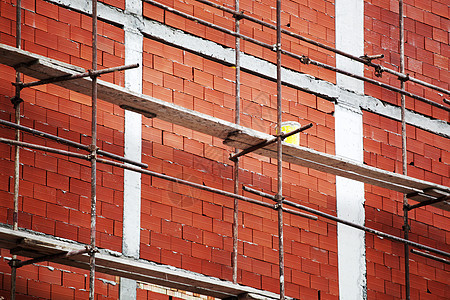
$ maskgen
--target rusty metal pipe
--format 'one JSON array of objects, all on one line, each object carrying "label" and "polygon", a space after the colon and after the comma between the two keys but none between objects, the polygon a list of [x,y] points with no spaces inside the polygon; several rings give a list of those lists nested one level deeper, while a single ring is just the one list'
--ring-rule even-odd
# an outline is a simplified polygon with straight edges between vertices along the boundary
[{"label": "rusty metal pipe", "polygon": [[[0,120],[0,125],[2,125],[17,129],[40,137],[47,138],[54,140],[60,143],[65,144],[72,147],[81,149],[86,151],[90,151],[89,146],[79,143],[63,138],[31,128],[13,123],[5,120]],[[134,161],[112,153],[102,150],[98,150],[98,154],[120,161],[128,163],[145,168],[149,166],[143,163]]]},{"label": "rusty metal pipe", "polygon": [[25,261],[16,262],[14,267],[19,268],[28,265],[45,261],[51,261],[56,259],[73,257],[74,256],[79,255],[90,252],[90,249],[85,248],[87,249],[74,250],[66,252],[48,255],[32,259]]},{"label": "rusty metal pipe", "polygon": [[[242,189],[251,193],[270,199],[274,201],[277,201],[276,196],[245,186],[242,186]],[[317,217],[312,215],[306,214],[283,207],[283,211],[289,212],[289,213],[297,215],[303,217],[313,220],[317,220],[318,219]]]},{"label": "rusty metal pipe", "polygon": [[450,108],[443,105],[420,96],[406,91],[403,89],[392,86],[378,81],[373,79],[368,78],[334,67],[311,59],[306,56],[299,55],[292,53],[288,51],[282,50],[283,54],[290,56],[290,57],[298,59],[301,63],[306,64],[310,64],[318,66],[322,68],[336,72],[362,81],[367,82],[372,84],[398,93],[418,100],[433,106],[450,112]]},{"label": "rusty metal pipe", "polygon": [[[97,98],[98,94],[97,83],[97,76],[91,76],[92,82],[92,98],[91,135],[91,143],[90,147],[91,153],[91,212],[90,245],[91,249],[96,249],[96,219],[97,191],[96,187],[97,183],[97,112]],[[95,73],[97,69],[97,14],[97,0],[92,0],[92,69]],[[90,259],[89,263],[90,265],[89,296],[89,300],[94,300],[95,296],[95,270],[96,266],[95,255],[95,251],[90,252]]]},{"label": "rusty metal pipe", "polygon": [[79,74],[71,75],[67,75],[45,79],[37,81],[26,83],[21,82],[17,83],[12,84],[18,86],[22,89],[25,88],[58,82],[71,80],[83,78],[87,77],[98,76],[109,73],[140,67],[138,63],[135,64],[133,64],[108,68],[100,70],[89,70]]},{"label": "rusty metal pipe", "polygon": [[[19,197],[20,171],[20,147],[15,145],[14,172],[14,177],[13,216],[13,229],[18,231],[18,219]],[[22,11],[21,0],[16,0],[16,46],[19,50],[21,47],[21,43],[22,29],[21,25],[22,21]],[[16,87],[15,90],[15,95],[12,100],[14,106],[15,114],[15,120],[18,126],[20,124],[20,117],[21,113],[20,104],[22,101],[20,93],[20,88]],[[10,296],[11,300],[16,300],[16,288],[17,272],[17,268],[12,266],[11,269],[11,285]],[[15,81],[20,83],[21,77],[21,73],[17,71],[15,73]],[[16,129],[15,136],[16,141],[20,141],[20,130]],[[15,261],[18,257],[14,254],[11,260]]]},{"label": "rusty metal pipe", "polygon": [[[288,35],[297,39],[324,49],[359,62],[371,67],[380,72],[386,72],[398,77],[401,80],[406,81],[410,81],[441,92],[450,95],[450,91],[435,85],[423,81],[405,74],[404,71],[399,72],[385,67],[379,64],[375,64],[370,60],[374,59],[382,58],[382,55],[365,56],[371,58],[368,60],[363,57],[358,57],[335,48],[313,40],[296,33],[294,33],[285,29],[281,29],[281,33]],[[229,13],[233,15],[237,19],[245,19],[271,29],[276,30],[276,26],[245,14],[241,11],[239,9],[233,10],[224,6],[205,0],[196,0],[199,2]]]},{"label": "rusty metal pipe", "polygon": [[[239,210],[239,199],[234,198],[233,209],[233,241],[232,264],[233,273],[232,274],[233,283],[237,283],[238,271],[238,236],[239,220],[238,216]],[[240,39],[237,35],[235,38],[235,123],[239,125],[240,123],[240,97],[241,93],[240,88],[241,82],[240,78],[241,74],[240,65]],[[234,162],[233,177],[234,183],[234,193],[239,195],[239,159],[236,159]],[[240,23],[239,19],[235,19],[235,32],[240,34]],[[239,8],[239,0],[235,0],[235,8],[238,12]],[[235,149],[235,153],[237,153],[239,149]]]},{"label": "rusty metal pipe", "polygon": [[289,205],[294,207],[311,213],[330,220],[344,224],[348,226],[374,234],[383,238],[389,239],[393,241],[399,242],[424,250],[447,257],[450,257],[450,253],[440,250],[418,243],[408,240],[389,234],[361,225],[342,219],[309,207],[287,200],[283,200],[283,202]]},{"label": "rusty metal pipe", "polygon": [[[192,182],[167,175],[125,164],[100,158],[97,158],[98,162],[121,168],[127,169],[133,171],[152,176],[173,182],[186,185],[206,191],[241,200],[266,207],[271,209],[275,209],[274,205],[261,201],[240,195]],[[413,242],[373,229],[345,220],[306,206],[287,200],[282,200],[285,204],[308,212],[330,220],[344,224],[348,226],[374,234],[397,242],[406,243],[419,249],[426,250],[443,256],[450,257],[450,253],[445,252],[428,246]]]},{"label": "rusty metal pipe", "polygon": [[[401,94],[401,121],[402,153],[402,174],[407,176],[407,149],[406,126],[406,98],[404,94]],[[404,23],[403,8],[404,10],[403,0],[399,0],[399,30],[400,70],[401,74],[405,72],[405,51],[404,28]],[[404,243],[404,252],[405,260],[404,258],[405,276],[405,299],[410,300],[410,274],[409,251],[409,245]],[[403,217],[404,225],[403,223],[404,239],[409,241],[409,233],[410,229],[409,222],[409,207],[407,195],[403,194]],[[401,85],[400,90],[405,91],[405,81],[401,80]]]},{"label": "rusty metal pipe", "polygon": [[410,252],[427,258],[447,264],[450,264],[450,260],[445,259],[426,253],[413,249],[411,249]]},{"label": "rusty metal pipe", "polygon": [[[233,161],[242,156],[249,153],[277,142],[278,138],[279,137],[275,137],[271,139],[266,141],[264,141],[259,143],[232,155],[230,155],[229,159]],[[281,139],[283,140],[292,135],[299,133],[312,127],[313,125],[311,122],[310,124],[306,125],[291,132],[287,133],[280,133]]]},{"label": "rusty metal pipe", "polygon": [[[283,193],[282,174],[283,176],[282,167],[282,143],[283,139],[281,135],[277,135],[277,192],[276,196],[277,204],[276,204],[278,219],[278,234],[279,270],[279,278],[280,300],[285,300],[285,286],[284,253],[284,235],[283,212]],[[281,72],[282,66],[281,57],[282,53],[281,44],[281,0],[276,0],[276,43],[275,47],[276,51],[277,87],[277,127],[279,131],[282,126],[282,76]]]},{"label": "rusty metal pipe", "polygon": [[254,199],[237,194],[214,188],[206,186],[167,175],[148,170],[144,170],[134,166],[131,166],[112,161],[106,160],[101,158],[97,158],[98,162],[130,170],[144,174],[163,179],[173,182],[193,187],[202,190],[237,199],[245,201],[251,203],[263,206],[268,208],[275,209],[274,205],[267,203]]},{"label": "rusty metal pipe", "polygon": [[[442,109],[446,111],[450,111],[450,108],[443,105],[406,91],[400,89],[363,76],[360,76],[332,66],[312,60],[305,56],[295,54],[285,50],[282,50],[282,54],[298,59],[305,64],[312,64],[353,78],[367,82],[398,93],[403,94],[428,104]],[[274,50],[276,46],[265,43],[241,34],[238,34],[231,30],[229,30],[211,23],[164,5],[152,0],[143,0],[157,7],[168,11],[185,18],[233,36],[237,36],[244,40],[248,41],[267,49]]]},{"label": "rusty metal pipe", "polygon": [[68,151],[49,147],[45,146],[38,145],[30,143],[17,141],[18,140],[13,140],[4,138],[0,138],[0,143],[4,143],[6,144],[24,147],[32,149],[40,150],[52,153],[59,154],[76,158],[85,159],[85,160],[89,159],[89,156],[78,153]]},{"label": "rusty metal pipe", "polygon": [[243,190],[257,195],[263,197],[267,198],[273,201],[277,201],[276,196],[260,191],[243,185],[242,188]]},{"label": "rusty metal pipe", "polygon": [[283,212],[285,212],[302,217],[312,220],[318,220],[318,217],[316,216],[311,215],[296,211],[289,208],[283,207]]}]

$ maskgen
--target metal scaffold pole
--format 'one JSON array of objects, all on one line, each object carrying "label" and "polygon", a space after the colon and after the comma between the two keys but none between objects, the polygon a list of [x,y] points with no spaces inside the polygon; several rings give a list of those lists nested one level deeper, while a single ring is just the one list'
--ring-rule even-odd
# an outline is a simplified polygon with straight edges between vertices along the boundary
[{"label": "metal scaffold pole", "polygon": [[[16,145],[14,148],[15,153],[14,166],[14,189],[13,204],[14,208],[13,215],[13,229],[18,231],[18,220],[19,198],[20,169],[20,146]],[[22,18],[21,9],[21,0],[17,0],[16,5],[16,46],[19,50],[21,47],[21,22]],[[21,113],[20,104],[22,102],[21,97],[21,92],[20,88],[16,86],[15,89],[15,96],[10,100],[14,106],[15,114],[15,123],[20,126],[20,117]],[[11,263],[11,300],[14,300],[16,297],[16,286],[17,268],[16,266],[17,256],[13,255]],[[20,130],[16,128],[15,135],[15,140],[19,142],[20,140]],[[16,83],[21,81],[21,76],[20,72],[16,71]]]},{"label": "metal scaffold pole", "polygon": [[[400,94],[401,100],[401,125],[402,147],[402,171],[403,175],[407,175],[407,165],[406,130],[406,98],[404,94]],[[400,39],[399,43],[400,57],[400,73],[405,73],[404,42],[404,29],[403,6],[403,0],[399,0],[399,35]],[[405,269],[405,299],[410,300],[410,287],[409,264],[409,245],[404,243],[404,251],[405,259],[404,263]],[[408,199],[406,195],[407,194],[403,194],[403,209],[404,217],[403,215],[404,223],[403,227],[404,233],[404,240],[409,240],[408,204]],[[405,81],[400,78],[401,90],[404,91],[405,89]]]},{"label": "metal scaffold pole", "polygon": [[[240,123],[240,55],[240,39],[238,35],[235,38],[235,123],[239,125]],[[234,201],[233,224],[233,250],[232,257],[233,279],[233,283],[237,283],[238,271],[237,272],[238,244],[238,236],[239,214],[239,200],[235,198]],[[234,161],[234,193],[239,195],[239,158]],[[240,20],[237,16],[235,19],[235,32],[239,34],[240,32]],[[235,0],[235,8],[237,12],[239,9],[239,0]],[[239,149],[235,149],[236,154]]]},{"label": "metal scaffold pole", "polygon": [[[419,95],[407,91],[385,83],[350,72],[344,70],[325,63],[314,60],[307,56],[296,54],[286,50],[281,50],[282,54],[286,55],[298,60],[303,64],[309,64],[348,76],[348,77],[355,78],[362,81],[370,83],[376,86],[408,96],[428,104],[446,111],[450,111],[450,108],[444,105],[428,99]],[[267,49],[273,50],[273,45],[271,45],[245,35],[236,33],[235,31],[227,29],[196,17],[170,7],[152,0],[144,0],[144,1],[164,10],[183,17],[187,19],[233,36],[238,36],[243,40],[253,43]],[[380,65],[376,65],[375,74],[380,76],[387,69]],[[396,75],[404,80],[411,80],[410,77],[399,73]],[[431,87],[425,84],[425,86],[436,89],[446,94],[450,94],[448,90],[443,90],[437,87]],[[357,60],[371,61],[372,57],[367,56],[365,59],[361,58]]]},{"label": "metal scaffold pole", "polygon": [[277,0],[276,7],[276,21],[277,27],[276,44],[277,66],[277,132],[278,130],[277,139],[277,192],[276,197],[277,201],[278,221],[279,249],[279,272],[280,294],[280,299],[285,300],[285,287],[284,264],[284,242],[283,219],[283,202],[282,179],[282,135],[281,131],[282,123],[282,99],[281,60],[281,0]]},{"label": "metal scaffold pole", "polygon": [[[282,33],[290,36],[307,43],[348,58],[374,68],[376,74],[380,77],[384,71],[385,72],[393,75],[404,81],[410,81],[445,94],[450,95],[450,91],[446,89],[418,79],[411,76],[385,67],[379,64],[372,62],[372,60],[384,58],[384,55],[372,55],[370,56],[366,55],[359,57],[311,39],[285,29],[281,29]],[[252,16],[243,14],[244,13],[237,10],[233,10],[222,5],[206,0],[196,0],[199,2],[210,6],[231,14],[240,18],[244,19],[271,29],[276,30],[276,26],[270,23],[258,19]]]},{"label": "metal scaffold pole", "polygon": [[[15,96],[11,98],[15,112],[15,123],[0,120],[0,125],[15,129],[15,140],[0,138],[0,143],[6,143],[14,146],[15,151],[13,229],[18,230],[20,169],[20,149],[25,147],[85,160],[91,164],[91,213],[90,244],[84,249],[74,252],[51,254],[20,263],[15,254],[24,255],[20,252],[12,252],[11,269],[11,299],[15,299],[16,287],[16,270],[23,266],[46,260],[65,258],[85,253],[89,253],[89,265],[83,260],[83,268],[90,270],[89,287],[89,300],[95,300],[95,280],[96,272],[105,272],[101,254],[97,254],[96,242],[97,174],[97,164],[102,163],[112,166],[126,169],[232,198],[234,202],[232,233],[233,247],[231,256],[232,280],[236,284],[238,280],[239,219],[239,200],[259,205],[277,211],[279,246],[279,298],[284,300],[286,296],[285,275],[284,229],[283,212],[315,220],[317,217],[304,214],[298,210],[315,214],[325,219],[333,221],[394,241],[404,243],[405,299],[410,299],[410,252],[448,264],[449,253],[414,242],[414,238],[409,239],[409,210],[438,201],[447,201],[450,197],[448,190],[446,196],[430,199],[415,205],[409,205],[408,201],[413,193],[400,190],[403,194],[403,238],[395,236],[353,223],[285,199],[283,195],[283,140],[288,136],[282,133],[282,54],[298,59],[302,64],[311,64],[330,70],[373,84],[400,94],[401,105],[402,174],[406,177],[408,173],[406,119],[406,96],[422,101],[448,112],[449,108],[409,92],[406,88],[406,82],[411,81],[448,94],[450,91],[416,80],[405,73],[405,54],[404,9],[403,0],[399,0],[399,43],[400,65],[398,70],[386,70],[383,66],[372,63],[372,59],[381,57],[371,56],[355,57],[330,47],[329,50],[375,68],[381,77],[382,72],[397,75],[400,82],[400,88],[347,72],[337,68],[282,49],[281,44],[281,34],[298,37],[281,28],[281,0],[276,0],[276,24],[270,24],[259,21],[257,23],[276,30],[276,45],[268,44],[241,34],[240,26],[248,23],[240,24],[240,19],[254,20],[239,10],[240,0],[235,0],[235,11],[204,0],[198,0],[231,13],[235,19],[235,31],[226,29],[149,0],[145,1],[199,23],[231,35],[235,37],[235,124],[240,124],[241,105],[241,55],[245,55],[245,51],[241,53],[241,40],[251,42],[276,53],[276,78],[269,77],[272,82],[276,80],[277,92],[277,134],[240,152],[236,148],[230,158],[234,164],[233,174],[234,186],[233,193],[136,167],[147,167],[147,165],[129,160],[114,154],[99,150],[97,143],[97,101],[98,95],[103,101],[105,94],[102,81],[97,81],[99,74],[135,67],[134,65],[102,70],[97,70],[98,59],[97,34],[98,25],[97,0],[91,0],[92,8],[92,70],[82,73],[69,76],[61,76],[25,84],[21,81],[22,73],[28,75],[25,67],[16,69],[15,78]],[[89,76],[92,82],[87,83],[86,96],[92,90],[91,145],[84,145],[26,127],[21,125],[20,94],[23,88],[62,81],[83,78]],[[276,205],[246,197],[238,191],[242,185],[239,181],[239,157],[265,147],[271,151],[269,158],[277,160],[277,193],[273,195],[243,187],[244,190],[275,201]],[[89,151],[89,156],[54,148],[26,143],[26,133],[31,133],[45,138],[49,138],[73,147]],[[21,0],[16,0],[16,47],[21,49]],[[110,101],[120,106],[143,114],[152,115],[153,110],[142,105],[136,107]],[[377,183],[389,177],[376,177],[361,171],[361,177],[370,183],[372,179]],[[284,144],[285,160],[291,162],[290,147]],[[426,195],[425,191],[431,188],[417,188],[413,185],[414,193]],[[442,258],[409,248],[417,248],[446,257]],[[97,155],[109,157],[129,164],[124,164],[103,159]],[[334,166],[330,157],[321,166]],[[233,147],[246,144],[236,138]],[[315,42],[297,37],[302,41],[316,45]],[[311,124],[298,129],[298,132],[310,128]],[[401,186],[405,181],[395,182],[389,184]],[[317,46],[327,50],[328,46],[317,43]],[[220,126],[237,128],[221,122]],[[244,65],[242,71],[248,72]],[[232,137],[230,132],[226,138]],[[233,65],[227,60],[227,65]],[[330,168],[324,170],[335,171]]]},{"label": "metal scaffold pole", "polygon": [[[95,290],[95,260],[96,238],[96,204],[97,200],[96,198],[97,168],[97,75],[91,76],[92,82],[92,126],[91,130],[92,134],[91,147],[91,201],[91,214],[90,251],[90,274],[89,297],[90,300],[94,300]],[[97,71],[97,0],[92,0],[92,70]]]}]

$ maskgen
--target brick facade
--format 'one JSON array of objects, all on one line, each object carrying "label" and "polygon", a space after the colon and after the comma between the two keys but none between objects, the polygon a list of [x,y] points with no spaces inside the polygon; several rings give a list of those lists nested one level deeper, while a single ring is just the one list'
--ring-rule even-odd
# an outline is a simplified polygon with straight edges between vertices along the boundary
[{"label": "brick facade", "polygon": [[[228,280],[232,279],[231,257],[232,245],[233,199],[143,175],[142,180],[140,258]],[[19,227],[89,244],[90,214],[90,167],[88,162],[45,152],[21,149],[19,216]],[[232,122],[234,118],[234,68],[144,36],[143,51],[143,93],[168,102]],[[233,149],[222,144],[221,140],[157,119],[142,118],[142,160],[151,170],[231,192],[233,188],[233,167],[228,158]],[[319,218],[317,222],[285,213],[286,296],[304,299],[335,299],[339,298],[336,223]],[[91,65],[91,17],[45,0],[23,0],[22,46],[25,50],[88,69]],[[449,7],[445,1],[406,1],[406,70],[411,76],[449,89]],[[279,291],[277,212],[241,201],[239,214],[238,283],[274,292]],[[90,98],[54,85],[24,89],[21,124],[85,144],[90,144]],[[19,299],[86,299],[89,287],[89,272],[48,262],[25,267],[18,270],[17,294]],[[304,124],[312,122],[315,126],[301,136],[300,145],[331,154],[335,153],[333,102],[287,86],[283,90],[283,119]],[[366,234],[367,299],[402,299],[404,295],[404,259],[402,244]],[[98,176],[97,239],[99,247],[122,252],[123,169],[99,164]],[[408,174],[413,177],[450,186],[450,157],[448,138],[408,125],[407,130],[408,156]],[[336,215],[336,176],[288,163],[283,163],[283,191],[285,198]],[[384,54],[383,65],[395,70],[399,64],[397,1],[364,1],[365,53]],[[401,173],[401,126],[399,122],[372,112],[363,111],[364,161],[368,165],[395,172]],[[335,46],[334,1],[283,0],[282,24],[284,28],[331,46]],[[242,102],[241,125],[267,133],[276,134],[276,83],[243,71],[241,91]],[[398,236],[402,236],[402,194],[366,184],[366,226]],[[450,299],[448,265],[418,256],[411,255],[411,299]],[[411,240],[447,251],[450,243],[449,212],[428,206],[411,212]],[[124,109],[99,100],[98,111],[98,147],[121,156],[124,152]],[[276,192],[276,160],[250,153],[241,160],[240,183],[271,194]],[[143,2],[143,16],[227,47],[234,48],[234,38]],[[99,68],[124,65],[124,32],[120,25],[99,20]],[[14,149],[0,142],[0,223],[12,224]],[[232,15],[194,1],[163,0],[164,4],[231,30],[235,27]],[[13,95],[14,69],[0,65],[0,119],[14,121],[14,111],[8,99]],[[15,45],[15,0],[0,0],[0,43]],[[335,66],[335,54],[285,36],[282,43],[284,49]],[[272,24],[275,19],[275,2],[243,0],[240,10]],[[283,66],[335,84],[336,73],[283,56]],[[95,291],[99,299],[118,299],[119,278],[99,273]],[[274,31],[243,20],[241,33],[269,44],[275,44]],[[450,121],[449,113],[407,97],[407,107],[426,117]],[[7,264],[8,251],[1,250],[0,275],[0,296],[9,297],[10,268]],[[400,97],[392,92],[365,83],[365,93],[389,103],[400,104]],[[271,62],[275,62],[275,53],[243,40],[241,51]],[[407,82],[407,90],[440,103],[443,96],[429,89]],[[24,133],[23,141],[66,149],[70,148]],[[124,72],[101,75],[101,80],[124,86]],[[138,299],[169,299],[169,297],[139,288]],[[380,81],[399,87],[396,76],[384,74]],[[0,137],[14,138],[14,131],[0,126]],[[101,1],[124,10],[125,1]],[[372,69],[365,68],[365,76],[375,78]],[[233,9],[234,1],[227,0],[223,4]]]}]

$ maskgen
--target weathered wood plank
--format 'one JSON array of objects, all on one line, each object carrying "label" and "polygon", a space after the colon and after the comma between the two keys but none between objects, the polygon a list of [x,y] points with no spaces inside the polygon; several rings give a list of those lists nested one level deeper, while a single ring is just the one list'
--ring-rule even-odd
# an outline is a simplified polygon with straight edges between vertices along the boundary
[{"label": "weathered wood plank", "polygon": [[[119,86],[99,80],[98,85],[98,97],[103,100],[118,105],[125,105],[140,111],[155,114],[157,118],[200,132],[223,139],[227,145],[241,149],[244,149],[265,140],[270,140],[272,136],[207,115],[166,102],[146,95],[135,93]],[[399,174],[375,168],[356,162],[303,147],[298,147],[287,144],[283,149],[283,159],[288,162],[371,184],[403,193],[411,193],[434,188],[449,193],[450,188]],[[0,63],[11,66],[22,65],[17,69],[25,74],[40,79],[44,79],[55,76],[70,75],[84,71],[83,69],[76,67],[12,47],[0,43]],[[59,85],[86,95],[91,95],[91,86],[89,77],[57,83]],[[256,151],[256,153],[270,157],[275,157],[275,144]],[[446,202],[441,202],[432,205],[450,211],[450,204]],[[27,65],[30,61],[36,63]]]},{"label": "weathered wood plank", "polygon": [[[96,255],[96,270],[101,273],[109,274],[160,285],[224,299],[231,296],[237,296],[241,294],[250,293],[262,296],[266,299],[279,299],[277,294],[237,284],[216,278],[166,265],[163,265],[140,259],[126,257],[116,252],[101,249]],[[86,245],[75,242],[46,235],[39,234],[29,231],[20,230],[16,231],[4,226],[0,226],[0,247],[10,250],[20,246],[22,250],[15,254],[28,257],[36,257],[68,251],[84,249]],[[55,262],[83,269],[89,269],[89,258],[88,253],[67,258],[57,259],[53,261]]]}]

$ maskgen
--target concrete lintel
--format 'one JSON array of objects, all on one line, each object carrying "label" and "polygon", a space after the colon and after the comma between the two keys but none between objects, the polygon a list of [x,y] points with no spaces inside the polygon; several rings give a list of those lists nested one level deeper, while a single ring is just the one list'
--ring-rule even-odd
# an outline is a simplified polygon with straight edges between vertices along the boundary
[{"label": "concrete lintel", "polygon": [[[279,299],[279,295],[274,293],[245,286],[217,278],[177,268],[172,266],[159,264],[141,259],[136,259],[124,256],[120,253],[104,249],[100,249],[96,256],[96,270],[100,273],[110,274],[144,282],[153,283],[172,288],[176,288],[204,295],[225,299],[229,297],[237,297],[242,294],[251,294],[260,295],[267,299],[273,300]],[[43,254],[51,254],[74,250],[84,249],[86,245],[70,240],[22,229],[14,230],[9,226],[5,224],[0,224],[0,247],[6,249],[12,249],[16,247],[18,240],[26,239],[32,241],[27,245],[23,245],[21,252],[17,255],[31,257],[37,257]],[[54,262],[83,269],[89,269],[89,254],[84,254],[65,259],[59,259]]]},{"label": "concrete lintel", "polygon": [[[150,37],[187,50],[197,53],[228,65],[234,65],[234,49],[228,48],[211,41],[200,38],[152,20],[144,19],[136,14],[99,3],[99,16],[117,24],[123,24],[125,28],[135,28]],[[383,102],[376,98],[359,93],[313,77],[309,75],[283,68],[283,82],[288,85],[316,95],[331,101],[344,100],[359,105],[363,110],[370,111],[395,120],[400,121],[400,108],[396,106]],[[431,118],[408,110],[406,118],[406,123],[433,133],[450,138],[450,125],[444,121]],[[263,74],[269,79],[276,80],[275,65],[269,62],[243,53],[241,56],[242,70],[247,72]],[[84,12],[90,12],[90,6],[83,0],[48,0],[50,2]]]},{"label": "concrete lintel", "polygon": [[[99,98],[117,105],[125,105],[143,112],[150,112],[156,114],[158,118],[197,131],[223,139],[230,146],[242,149],[272,138],[273,136],[229,122],[158,99],[132,91],[114,84],[98,80],[98,87]],[[449,187],[443,186],[395,173],[371,167],[355,161],[316,151],[308,148],[286,144],[283,148],[283,154],[287,161],[326,172],[377,185],[405,193],[432,188],[448,191]],[[35,60],[35,64],[20,69],[21,73],[40,79],[61,75],[71,75],[76,73],[75,67],[61,62],[6,45],[0,44],[0,63],[8,65]],[[81,78],[75,80],[56,82],[57,85],[88,95],[91,93],[91,82],[89,78]],[[272,145],[259,150],[255,153],[271,157],[275,154]],[[445,202],[432,205],[448,210],[450,206]]]}]

